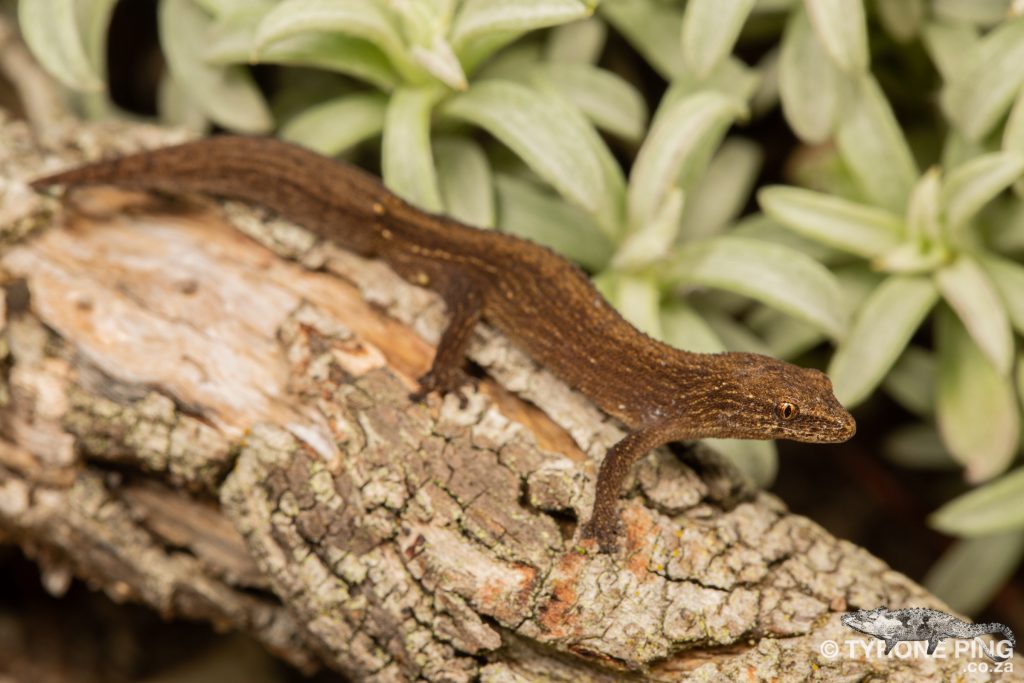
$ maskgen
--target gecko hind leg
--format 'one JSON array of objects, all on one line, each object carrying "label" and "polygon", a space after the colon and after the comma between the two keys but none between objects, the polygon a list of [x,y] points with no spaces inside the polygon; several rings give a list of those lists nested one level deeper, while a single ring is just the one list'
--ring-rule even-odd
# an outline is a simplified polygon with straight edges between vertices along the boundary
[{"label": "gecko hind leg", "polygon": [[442,394],[458,392],[460,407],[464,408],[469,403],[464,389],[475,386],[477,380],[466,372],[465,353],[475,327],[482,317],[483,297],[480,290],[474,287],[475,283],[470,282],[463,286],[446,288],[445,298],[449,313],[449,322],[442,335],[430,370],[418,379],[420,388],[409,396],[412,401],[421,402],[432,392],[436,391]]}]

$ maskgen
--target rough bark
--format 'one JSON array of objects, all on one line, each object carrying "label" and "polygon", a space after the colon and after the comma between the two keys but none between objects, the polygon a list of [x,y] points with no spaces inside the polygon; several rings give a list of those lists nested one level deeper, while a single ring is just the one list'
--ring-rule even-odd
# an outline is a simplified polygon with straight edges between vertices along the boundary
[{"label": "rough bark", "polygon": [[924,590],[863,550],[830,535],[765,492],[727,510],[707,484],[665,450],[646,458],[622,506],[627,529],[621,552],[609,556],[577,541],[577,523],[588,515],[598,459],[621,434],[620,427],[485,326],[479,328],[470,356],[487,374],[464,408],[455,396],[412,405],[407,396],[427,367],[445,315],[438,298],[401,280],[380,263],[365,261],[316,241],[300,228],[250,208],[195,198],[174,200],[100,189],[78,192],[67,206],[32,194],[24,180],[67,163],[180,139],[179,134],[136,126],[87,127],[50,135],[45,149],[18,123],[0,123],[0,264],[6,291],[0,451],[0,532],[37,560],[51,589],[58,593],[73,574],[117,599],[251,633],[276,654],[303,668],[331,667],[361,681],[659,680],[940,680],[964,669],[965,659],[821,656],[821,642],[863,640],[838,621],[844,610],[856,607],[943,606]]}]

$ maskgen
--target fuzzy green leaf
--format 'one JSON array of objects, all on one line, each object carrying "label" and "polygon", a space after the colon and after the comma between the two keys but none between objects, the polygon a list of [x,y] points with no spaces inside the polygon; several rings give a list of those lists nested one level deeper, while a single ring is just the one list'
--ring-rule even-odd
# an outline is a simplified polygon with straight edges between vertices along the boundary
[{"label": "fuzzy green leaf", "polygon": [[382,134],[388,101],[386,95],[371,92],[346,95],[309,107],[290,120],[280,131],[280,136],[284,139],[307,147],[329,156],[337,155],[366,140]]},{"label": "fuzzy green leaf", "polygon": [[430,137],[431,110],[442,94],[438,89],[404,87],[395,91],[388,102],[382,139],[382,176],[388,188],[411,203],[429,212],[442,212],[443,206],[434,165]]},{"label": "fuzzy green leaf", "polygon": [[874,78],[868,75],[861,77],[847,95],[838,130],[837,141],[841,155],[867,196],[876,204],[894,211],[902,212],[919,174],[917,167],[906,140],[888,102]]},{"label": "fuzzy green leaf", "polygon": [[[57,80],[68,87],[81,92],[101,92],[105,87],[102,68],[99,63],[90,59],[83,28],[79,23],[78,12],[82,3],[76,0],[21,0],[18,4],[18,18],[20,28],[26,42],[39,62]],[[88,0],[89,6],[106,6],[108,16],[110,3],[106,0]]]},{"label": "fuzzy green leaf", "polygon": [[947,451],[935,427],[929,424],[914,424],[894,429],[885,436],[883,444],[883,452],[887,459],[901,467],[922,470],[946,470],[960,467]]},{"label": "fuzzy green leaf", "polygon": [[828,372],[833,381],[836,396],[846,407],[857,405],[870,395],[899,357],[914,334],[938,299],[938,290],[929,278],[892,276],[876,288],[856,314],[851,330],[838,347],[831,361]]},{"label": "fuzzy green leaf", "polygon": [[941,197],[942,185],[939,167],[932,167],[922,176],[913,189],[907,211],[907,237],[915,243],[934,242],[942,239],[942,215],[943,207]]},{"label": "fuzzy green leaf", "polygon": [[688,69],[700,79],[706,77],[730,54],[744,24],[754,5],[754,0],[690,0],[685,9],[682,28],[683,53]]},{"label": "fuzzy green leaf", "polygon": [[395,17],[383,5],[372,0],[284,0],[265,15],[258,27],[255,39],[255,50],[261,51],[278,41],[301,34],[339,33],[368,41],[382,51],[405,80],[414,83],[423,81],[422,69],[412,63]]},{"label": "fuzzy green leaf", "polygon": [[967,24],[959,23],[950,24],[937,22],[932,22],[926,26],[923,35],[925,45],[933,62],[945,81],[949,83],[957,80],[977,63],[980,46],[980,38],[976,29]]},{"label": "fuzzy green leaf", "polygon": [[628,321],[640,330],[657,339],[662,339],[659,314],[660,291],[654,278],[638,275],[628,275],[613,271],[606,271],[595,279],[595,283],[603,294],[623,316]]},{"label": "fuzzy green leaf", "polygon": [[941,99],[945,109],[959,128],[969,139],[977,141],[989,133],[1007,111],[1024,82],[1024,69],[1019,68],[1024,61],[1024,18],[1016,18],[1002,24],[982,40],[973,68],[967,69],[947,85],[942,94]]},{"label": "fuzzy green leaf", "polygon": [[661,258],[667,254],[669,247],[675,240],[678,233],[683,206],[684,193],[676,187],[665,198],[660,210],[642,228],[631,233],[623,240],[612,261],[613,267],[623,269],[636,268]]},{"label": "fuzzy green leaf", "polygon": [[1009,378],[1001,374],[971,337],[959,319],[948,310],[940,309],[937,331],[939,358],[936,411],[937,422],[944,442],[952,455],[965,467],[965,478],[971,482],[985,481],[1005,470],[1012,460],[1017,448],[1019,433],[1019,408],[1014,388]]},{"label": "fuzzy green leaf", "polygon": [[1015,572],[1024,556],[1024,532],[1016,530],[1008,533],[982,536],[960,540],[948,549],[929,570],[922,583],[931,592],[957,613],[970,615],[977,614],[988,605],[999,590]]},{"label": "fuzzy green leaf", "polygon": [[632,84],[611,72],[588,64],[560,63],[543,63],[534,70],[535,77],[544,80],[546,85],[554,88],[574,104],[599,128],[630,141],[639,141],[645,133],[648,114],[646,103],[642,95]]},{"label": "fuzzy green leaf", "polygon": [[735,98],[712,92],[701,92],[674,103],[670,108],[659,113],[637,156],[630,175],[627,202],[630,228],[641,229],[660,211],[664,201],[688,163],[692,163],[701,144],[710,141],[717,143],[727,128],[745,110]]},{"label": "fuzzy green leaf", "polygon": [[838,115],[840,96],[839,81],[841,74],[825,52],[805,13],[801,10],[793,13],[783,35],[779,64],[778,85],[783,111],[787,120],[797,135],[805,142],[813,144],[822,143],[831,136]]},{"label": "fuzzy green leaf", "polygon": [[502,230],[544,245],[587,268],[594,271],[601,271],[607,266],[613,251],[612,244],[590,217],[582,211],[527,181],[504,174],[496,174],[496,185],[498,204],[498,224]]},{"label": "fuzzy green leaf", "polygon": [[944,21],[952,23],[967,23],[985,27],[996,25],[1005,20],[1010,13],[1012,0],[932,0],[932,10],[937,17]]},{"label": "fuzzy green leaf", "polygon": [[981,257],[980,263],[998,292],[1011,324],[1019,334],[1024,335],[1024,264],[994,256]]},{"label": "fuzzy green leaf", "polygon": [[672,80],[681,70],[684,63],[681,43],[679,39],[684,12],[676,5],[656,0],[615,0],[599,4],[600,13],[645,59],[665,80]]},{"label": "fuzzy green leaf", "polygon": [[957,314],[975,341],[988,357],[1000,374],[1005,375],[1010,372],[1013,355],[1014,343],[1007,312],[998,293],[989,277],[977,262],[967,255],[961,255],[956,261],[937,272],[935,278],[942,295]]},{"label": "fuzzy green leaf", "polygon": [[1017,98],[1012,107],[1003,133],[1002,142],[1002,149],[1006,151],[1013,151],[1024,155],[1024,88],[1022,88],[1018,94]]},{"label": "fuzzy green leaf", "polygon": [[990,483],[962,495],[946,504],[932,515],[929,520],[932,526],[947,533],[960,536],[979,536],[1013,531],[1024,532],[1024,505],[1020,504],[1024,496],[1024,466]]},{"label": "fuzzy green leaf", "polygon": [[875,5],[879,18],[887,32],[897,40],[905,43],[913,39],[918,33],[923,23],[926,13],[925,0],[876,0]]},{"label": "fuzzy green leaf", "polygon": [[805,0],[805,6],[812,24],[824,47],[837,66],[848,73],[857,74],[866,72],[869,62],[865,12],[862,0]]},{"label": "fuzzy green leaf", "polygon": [[434,155],[445,213],[465,223],[478,227],[493,227],[495,223],[494,188],[490,164],[484,152],[478,144],[469,138],[451,136],[437,139],[434,143]]},{"label": "fuzzy green leaf", "polygon": [[867,258],[872,258],[887,251],[899,243],[904,229],[903,221],[896,215],[885,210],[853,202],[833,196],[793,187],[781,186],[771,186],[758,191],[758,202],[764,212],[775,220],[804,236],[830,246]]},{"label": "fuzzy green leaf", "polygon": [[456,50],[460,51],[472,40],[478,39],[488,34],[510,32],[523,33],[540,28],[558,25],[588,17],[593,12],[593,3],[579,0],[476,0],[463,3],[453,22],[450,37]]},{"label": "fuzzy green leaf", "polygon": [[747,204],[761,168],[763,153],[760,145],[745,139],[734,137],[725,140],[697,182],[687,193],[680,233],[681,239],[700,239],[720,232],[725,226],[738,217]]},{"label": "fuzzy green leaf", "polygon": [[677,348],[698,353],[718,353],[728,350],[712,329],[694,309],[681,301],[672,301],[662,306],[660,313],[660,323],[665,342]]},{"label": "fuzzy green leaf", "polygon": [[821,264],[794,249],[749,238],[730,236],[718,237],[681,247],[667,260],[664,275],[668,281],[718,288],[746,296],[807,322],[834,338],[841,338],[845,332],[848,316],[840,287],[834,276]]},{"label": "fuzzy green leaf", "polygon": [[593,215],[611,237],[621,224],[624,183],[620,170],[609,150],[588,121],[562,97],[542,92],[508,81],[488,80],[475,83],[469,91],[451,97],[441,108],[442,114],[474,124],[486,130],[515,152],[529,167],[574,205]]},{"label": "fuzzy green leaf", "polygon": [[607,24],[598,17],[591,18],[560,25],[550,30],[544,53],[544,61],[551,62],[582,64],[596,64],[604,48],[608,32]]},{"label": "fuzzy green leaf", "polygon": [[159,7],[159,21],[160,41],[170,69],[177,83],[188,90],[190,96],[210,119],[221,126],[239,132],[252,134],[269,132],[273,125],[272,116],[258,88],[246,68],[239,66],[220,67],[208,64],[202,59],[207,33],[211,20],[192,0],[161,0]]},{"label": "fuzzy green leaf", "polygon": [[948,176],[943,188],[942,196],[948,227],[951,231],[956,231],[974,217],[983,206],[1015,182],[1024,172],[1024,156],[1016,151],[987,154],[976,158],[951,171]]},{"label": "fuzzy green leaf", "polygon": [[757,486],[765,488],[770,487],[774,481],[777,473],[778,465],[777,447],[773,441],[740,440],[736,439],[706,439],[702,442],[723,455],[744,473],[752,479]]},{"label": "fuzzy green leaf", "polygon": [[936,360],[933,353],[916,346],[909,346],[883,380],[883,386],[886,392],[902,406],[923,419],[931,419],[935,411]]}]

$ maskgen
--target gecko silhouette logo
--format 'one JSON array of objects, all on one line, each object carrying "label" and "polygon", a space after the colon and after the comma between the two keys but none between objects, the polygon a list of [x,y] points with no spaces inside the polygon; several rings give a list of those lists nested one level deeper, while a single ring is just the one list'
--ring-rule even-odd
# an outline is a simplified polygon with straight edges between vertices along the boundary
[{"label": "gecko silhouette logo", "polygon": [[[976,655],[978,645],[985,655],[995,662],[1003,662],[1011,658],[1015,642],[1014,634],[1006,625],[999,623],[972,624],[944,612],[926,608],[913,608],[894,610],[881,607],[871,610],[860,610],[842,615],[841,622],[852,629],[879,639],[885,643],[884,655],[889,655],[899,642],[927,641],[926,655],[933,656],[945,656],[945,652],[935,653],[944,639],[955,639],[959,641],[952,647],[955,655]],[[990,647],[975,638],[988,634],[994,634],[1001,638]],[[916,654],[915,648],[909,647],[907,653]],[[897,656],[906,656],[898,650]]]}]

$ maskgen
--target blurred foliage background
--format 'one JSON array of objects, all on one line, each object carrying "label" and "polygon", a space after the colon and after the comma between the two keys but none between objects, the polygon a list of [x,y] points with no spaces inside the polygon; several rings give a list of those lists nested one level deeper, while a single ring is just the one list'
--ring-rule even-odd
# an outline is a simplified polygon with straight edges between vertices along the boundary
[{"label": "blurred foliage background", "polygon": [[773,486],[793,506],[922,580],[956,609],[1024,628],[1020,565],[1024,552],[1024,467],[1020,467],[1024,350],[1024,3],[1018,0],[160,0],[154,4],[109,0],[5,0],[35,57],[63,87],[70,107],[84,117],[146,117],[197,130],[273,134],[379,172],[392,190],[423,208],[545,243],[586,268],[605,295],[639,328],[678,347],[701,352],[745,349],[827,369],[840,399],[854,410],[862,427],[853,445],[790,450],[778,481],[775,443],[722,441],[715,444],[763,486]]}]

